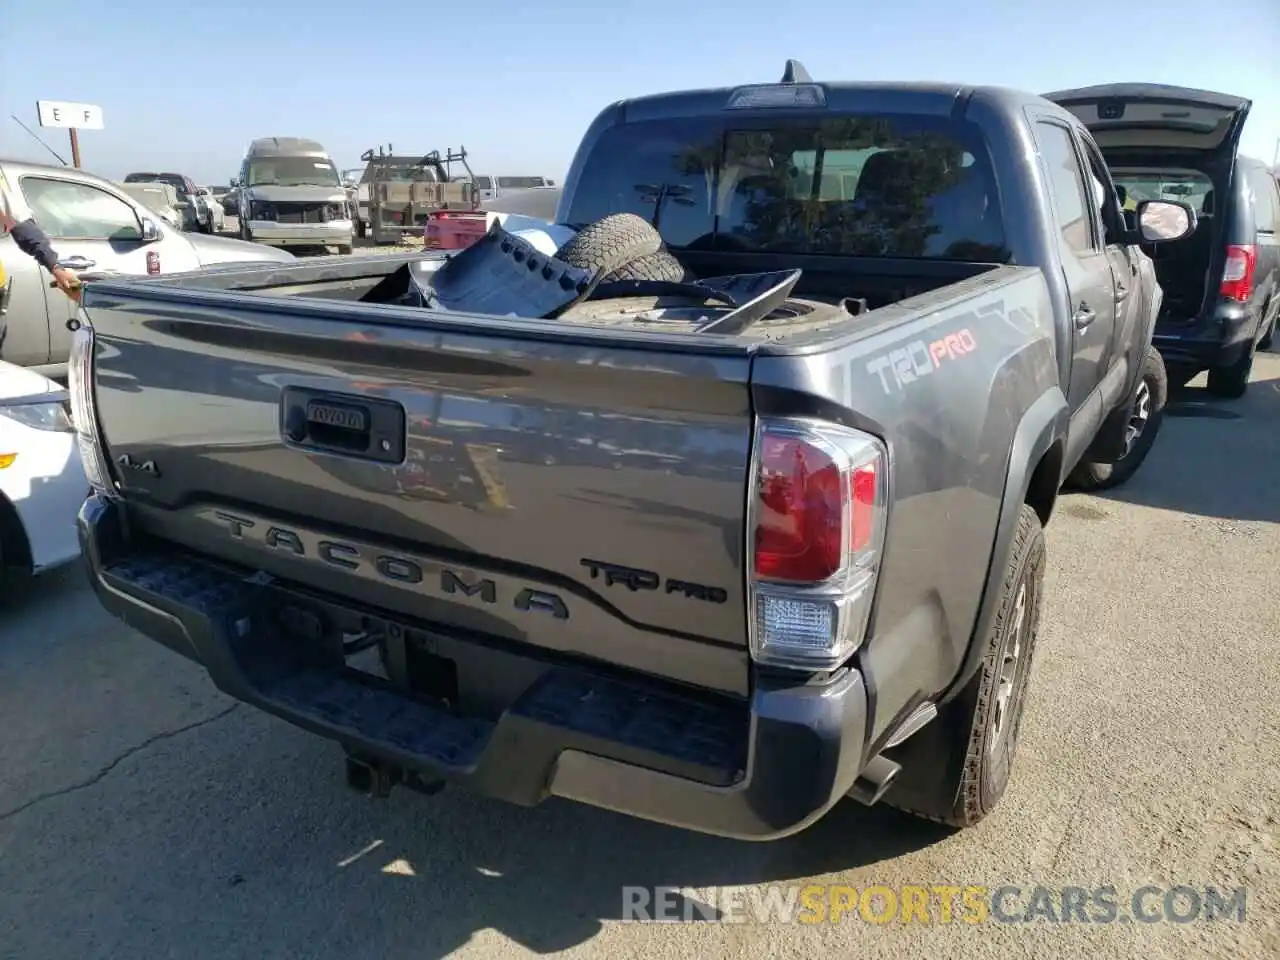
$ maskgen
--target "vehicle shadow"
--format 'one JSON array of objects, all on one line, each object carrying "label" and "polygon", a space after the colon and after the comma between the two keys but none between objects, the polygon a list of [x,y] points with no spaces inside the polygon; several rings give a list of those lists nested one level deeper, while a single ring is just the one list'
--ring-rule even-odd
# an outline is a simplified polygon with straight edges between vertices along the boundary
[{"label": "vehicle shadow", "polygon": [[88,583],[83,562],[78,559],[38,576],[15,574],[9,582],[5,583],[0,596],[0,633],[4,632],[6,623],[13,622],[51,604],[72,602]]},{"label": "vehicle shadow", "polygon": [[1272,362],[1256,371],[1245,397],[1232,401],[1213,397],[1202,386],[1190,385],[1172,392],[1160,434],[1144,465],[1126,485],[1097,494],[1102,498],[1212,518],[1242,521],[1280,522],[1280,363]]},{"label": "vehicle shadow", "polygon": [[[423,957],[446,957],[461,947],[488,927],[535,953],[550,954],[591,942],[608,922],[653,919],[711,923],[723,917],[715,902],[720,890],[759,884],[791,884],[892,859],[934,843],[951,832],[886,808],[863,808],[844,803],[811,828],[794,837],[766,844],[738,842],[699,835],[561,801],[552,801],[535,810],[501,809],[468,823],[449,817],[462,831],[449,834],[463,858],[444,863],[424,836],[409,838],[400,846],[400,863],[416,866],[417,882],[434,890],[451,890],[460,909],[436,913],[428,929],[420,925],[412,910],[387,921],[397,927],[390,942],[416,942]],[[377,870],[381,881],[407,881],[396,873],[393,850],[363,866],[366,874]],[[458,794],[449,802],[473,808],[475,802]],[[637,903],[649,912],[637,915],[630,906]]]},{"label": "vehicle shadow", "polygon": [[[259,891],[279,883],[283,892],[305,877],[307,905],[298,904],[303,927],[325,929],[328,916],[343,915],[360,927],[376,918],[378,956],[411,954],[424,960],[447,957],[490,929],[535,954],[550,954],[592,942],[610,922],[655,918],[696,923],[719,920],[715,891],[757,884],[806,884],[834,874],[899,857],[935,843],[956,832],[883,806],[868,808],[846,801],[810,828],[790,838],[762,844],[708,837],[553,798],[533,810],[515,807],[452,788],[429,799],[401,789],[386,801],[372,801],[344,790],[328,796],[326,812],[311,808],[315,793],[339,789],[314,761],[337,761],[331,745],[310,742],[289,762],[291,786],[282,794],[276,769],[272,807],[278,818],[274,830],[307,836],[306,854],[293,849],[271,868],[272,851],[266,852],[244,884]],[[245,782],[243,756],[226,758],[242,775],[203,781],[237,785],[224,797],[204,795],[230,815],[226,829],[237,829],[237,808],[258,791],[257,770]],[[341,942],[322,936],[308,940],[307,954],[318,958],[341,955]],[[652,914],[636,916],[627,905],[648,898]],[[292,807],[288,794],[295,790],[312,794]],[[244,912],[245,904],[229,904],[231,915]],[[288,844],[287,835],[271,844]]]},{"label": "vehicle shadow", "polygon": [[[184,957],[388,957],[443,958],[496,936],[539,955],[589,944],[618,921],[647,919],[628,910],[628,888],[646,890],[658,919],[694,922],[716,921],[718,890],[762,883],[786,884],[780,899],[797,898],[802,885],[929,847],[954,832],[887,808],[842,804],[809,829],[785,840],[756,844],[707,837],[556,799],[527,810],[451,788],[432,798],[397,789],[387,800],[374,801],[340,787],[340,753],[336,747],[242,708],[175,739],[152,736],[147,751],[131,751],[93,791],[70,792],[35,816],[42,829],[17,819],[0,821],[0,840],[12,875],[0,892],[0,925],[13,921],[12,956],[151,956],[178,950]],[[86,862],[87,836],[109,837]],[[112,893],[101,893],[103,875],[119,878]]]}]

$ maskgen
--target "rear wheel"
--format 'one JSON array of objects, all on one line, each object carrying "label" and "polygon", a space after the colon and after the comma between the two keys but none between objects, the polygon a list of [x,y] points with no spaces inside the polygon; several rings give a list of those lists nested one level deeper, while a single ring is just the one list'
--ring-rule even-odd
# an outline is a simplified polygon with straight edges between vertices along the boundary
[{"label": "rear wheel", "polygon": [[1161,426],[1168,395],[1168,379],[1161,356],[1154,347],[1148,347],[1140,379],[1129,405],[1128,416],[1124,425],[1124,451],[1120,459],[1112,463],[1081,462],[1072,473],[1069,484],[1075,489],[1089,491],[1108,489],[1126,482],[1139,468],[1152,448]]},{"label": "rear wheel", "polygon": [[1237,399],[1244,396],[1247,390],[1255,355],[1254,345],[1250,343],[1241,359],[1226,367],[1212,368],[1208,371],[1207,390],[1215,396],[1227,399]]},{"label": "rear wheel", "polygon": [[643,218],[631,213],[620,213],[608,216],[585,227],[557,251],[556,258],[573,266],[610,274],[641,258],[654,254],[663,248],[663,242],[657,230]]},{"label": "rear wheel", "polygon": [[1041,601],[1046,556],[1043,531],[1039,517],[1029,505],[1021,505],[1011,553],[1002,575],[998,609],[983,639],[983,660],[975,676],[929,725],[906,741],[902,755],[903,773],[886,796],[888,803],[924,818],[959,827],[973,826],[992,812],[1004,794],[1011,777],[1041,614]]}]

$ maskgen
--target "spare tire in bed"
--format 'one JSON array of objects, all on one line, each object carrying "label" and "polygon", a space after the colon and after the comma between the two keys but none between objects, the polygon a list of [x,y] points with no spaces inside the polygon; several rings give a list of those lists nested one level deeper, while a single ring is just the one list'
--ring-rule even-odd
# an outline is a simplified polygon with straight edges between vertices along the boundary
[{"label": "spare tire in bed", "polygon": [[603,279],[607,281],[642,281],[647,280],[673,282],[689,282],[695,279],[693,274],[684,267],[676,257],[664,249],[635,259],[608,273]]},{"label": "spare tire in bed", "polygon": [[603,218],[585,227],[557,251],[556,258],[573,266],[603,272],[607,275],[637,260],[654,254],[663,249],[663,241],[657,230],[641,217],[630,213],[618,213]]},{"label": "spare tire in bed", "polygon": [[[689,330],[732,311],[732,307],[713,299],[690,296],[660,296],[636,295],[583,301],[572,306],[561,315],[560,319],[570,322],[576,321],[596,325],[636,327],[650,325],[655,329],[667,328]],[[790,297],[767,316],[751,325],[762,327],[798,323],[820,325],[851,320],[855,316],[843,305]]]}]

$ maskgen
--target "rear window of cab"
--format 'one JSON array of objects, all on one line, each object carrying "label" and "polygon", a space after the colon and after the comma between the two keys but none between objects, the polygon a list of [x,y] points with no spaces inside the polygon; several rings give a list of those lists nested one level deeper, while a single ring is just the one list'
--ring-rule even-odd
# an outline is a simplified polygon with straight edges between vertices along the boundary
[{"label": "rear window of cab", "polygon": [[671,248],[853,256],[1001,261],[1008,259],[999,205],[984,147],[973,132],[947,119],[911,115],[843,116],[819,121],[747,122],[720,128],[703,117],[618,125],[603,132],[584,165],[568,213],[567,222],[576,229],[612,213],[633,212],[655,224]]}]

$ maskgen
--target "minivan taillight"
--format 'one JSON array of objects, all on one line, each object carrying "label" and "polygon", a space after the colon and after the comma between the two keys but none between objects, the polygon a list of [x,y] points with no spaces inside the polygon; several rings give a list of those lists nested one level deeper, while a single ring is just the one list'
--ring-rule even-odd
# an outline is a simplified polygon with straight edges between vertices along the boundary
[{"label": "minivan taillight", "polygon": [[884,541],[887,509],[887,450],[877,438],[851,428],[804,419],[769,419],[760,422],[755,441],[750,511],[751,534],[751,654],[757,662],[810,669],[833,669],[860,646],[867,628]]},{"label": "minivan taillight", "polygon": [[1252,294],[1256,263],[1256,248],[1252,245],[1239,245],[1233,244],[1228,246],[1220,290],[1220,295],[1224,298],[1243,302],[1249,300]]}]

